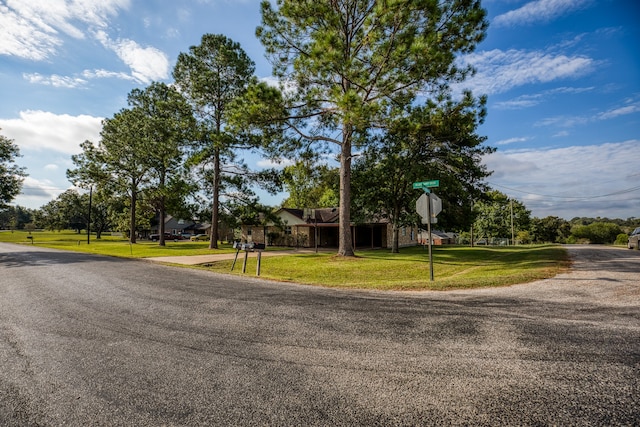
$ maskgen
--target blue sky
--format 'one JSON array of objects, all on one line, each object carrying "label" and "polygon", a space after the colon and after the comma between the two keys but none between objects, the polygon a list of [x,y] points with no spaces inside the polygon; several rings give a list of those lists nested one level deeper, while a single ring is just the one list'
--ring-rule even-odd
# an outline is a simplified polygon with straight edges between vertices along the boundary
[{"label": "blue sky", "polygon": [[[577,216],[621,218],[640,217],[640,25],[640,3],[633,0],[484,0],[490,23],[488,35],[474,53],[459,59],[475,66],[479,72],[461,86],[488,96],[488,118],[479,130],[498,151],[483,160],[494,173],[487,181],[495,188],[523,202],[537,218],[552,215],[570,219]],[[223,34],[238,42],[255,62],[257,77],[269,79],[272,71],[254,34],[260,22],[259,0],[0,0],[0,133],[16,142],[23,156],[17,162],[27,168],[28,177],[15,204],[32,208],[40,207],[71,186],[64,174],[72,165],[70,156],[79,152],[79,144],[87,139],[98,142],[101,121],[126,106],[126,96],[133,88],[144,87],[153,81],[171,82],[171,71],[179,53],[198,43],[204,33]],[[275,205],[281,199],[264,196],[262,202]],[[251,167],[261,167],[260,159],[248,159]]]}]

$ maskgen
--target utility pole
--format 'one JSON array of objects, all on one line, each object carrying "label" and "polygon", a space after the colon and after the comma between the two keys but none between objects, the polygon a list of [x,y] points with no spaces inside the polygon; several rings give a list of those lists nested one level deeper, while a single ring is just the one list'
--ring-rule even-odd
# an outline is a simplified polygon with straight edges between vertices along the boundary
[{"label": "utility pole", "polygon": [[90,242],[91,224],[92,199],[92,186],[90,186],[89,201],[88,219],[87,224],[87,243],[89,246]]},{"label": "utility pole", "polygon": [[513,245],[515,245],[515,241],[514,224],[513,205],[513,199],[510,199],[510,210],[511,224],[512,244]]}]

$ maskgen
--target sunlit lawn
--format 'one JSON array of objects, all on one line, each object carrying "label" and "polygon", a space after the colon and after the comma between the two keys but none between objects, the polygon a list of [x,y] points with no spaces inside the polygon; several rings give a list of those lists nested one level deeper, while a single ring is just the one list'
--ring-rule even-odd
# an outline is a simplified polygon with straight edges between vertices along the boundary
[{"label": "sunlit lawn", "polygon": [[[451,289],[510,285],[552,277],[568,268],[569,262],[566,250],[560,246],[542,245],[541,246],[485,247],[437,246],[433,248],[434,270],[434,282],[430,281],[428,251],[421,247],[402,248],[399,254],[393,254],[388,250],[357,251],[355,259],[338,257],[332,252],[311,253],[301,252],[290,255],[261,258],[261,278],[333,287],[391,290]],[[43,246],[60,249],[131,258],[236,253],[230,244],[223,244],[216,250],[208,250],[208,242],[168,241],[165,247],[159,246],[157,242],[142,240],[132,246],[125,238],[105,235],[98,241],[93,235],[89,245],[86,235],[69,232],[0,232],[0,241]],[[256,271],[256,257],[248,258],[246,273],[242,273],[242,254],[232,273],[231,268],[232,260],[210,262],[204,269],[222,273],[254,275]],[[33,237],[33,242],[27,236]]]},{"label": "sunlit lawn", "polygon": [[131,245],[126,238],[113,236],[109,233],[103,234],[99,241],[93,234],[88,244],[86,234],[78,234],[72,231],[50,232],[43,232],[35,231],[31,233],[20,231],[11,232],[3,231],[0,235],[0,242],[8,242],[26,244],[32,244],[29,236],[33,238],[33,244],[50,248],[131,258],[146,258],[151,257],[201,255],[216,253],[227,253],[235,251],[230,244],[221,244],[219,249],[215,250],[208,249],[209,242],[203,241],[194,242],[188,241],[167,241],[165,247],[159,246],[159,242],[152,242],[148,240],[138,240],[136,244]]},{"label": "sunlit lawn", "polygon": [[[309,254],[298,254],[280,257],[263,257],[261,263],[261,277],[275,280],[335,287],[358,288],[389,290],[450,289],[509,285],[552,277],[566,269],[569,265],[566,250],[559,246],[542,246],[500,247],[460,247],[454,246],[434,248],[434,281],[430,282],[430,274],[428,252],[420,247],[404,248],[396,255],[387,250],[357,252],[357,258],[340,258],[331,253]],[[231,272],[231,261],[219,261],[210,265],[209,269],[224,273]],[[249,258],[246,271],[253,274],[256,270],[256,258]],[[236,265],[233,273],[240,274],[241,269]]]}]

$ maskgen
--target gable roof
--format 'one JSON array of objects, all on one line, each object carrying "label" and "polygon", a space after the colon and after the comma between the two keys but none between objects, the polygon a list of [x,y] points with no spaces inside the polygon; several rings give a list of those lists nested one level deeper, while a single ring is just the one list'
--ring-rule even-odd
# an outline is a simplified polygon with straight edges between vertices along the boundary
[{"label": "gable roof", "polygon": [[[337,223],[339,220],[339,212],[337,208],[317,208],[309,210],[305,209],[281,208],[275,213],[279,214],[285,212],[295,217],[301,221],[307,222],[328,223]],[[308,217],[306,216],[312,212],[315,216]]]}]

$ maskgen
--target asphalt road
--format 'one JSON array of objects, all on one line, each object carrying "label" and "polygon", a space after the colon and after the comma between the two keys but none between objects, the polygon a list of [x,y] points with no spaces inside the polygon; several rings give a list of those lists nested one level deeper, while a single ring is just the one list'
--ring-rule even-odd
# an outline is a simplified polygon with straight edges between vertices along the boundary
[{"label": "asphalt road", "polygon": [[574,271],[549,280],[505,288],[450,292],[392,293],[334,290],[230,277],[144,262],[54,251],[35,247],[0,244],[0,426],[95,426],[368,425],[640,425],[640,251],[583,246],[569,248],[575,260]]}]

